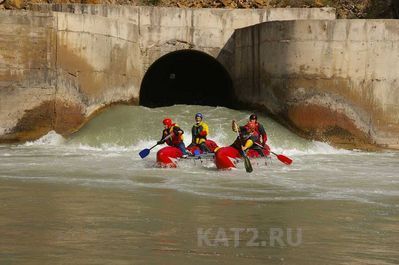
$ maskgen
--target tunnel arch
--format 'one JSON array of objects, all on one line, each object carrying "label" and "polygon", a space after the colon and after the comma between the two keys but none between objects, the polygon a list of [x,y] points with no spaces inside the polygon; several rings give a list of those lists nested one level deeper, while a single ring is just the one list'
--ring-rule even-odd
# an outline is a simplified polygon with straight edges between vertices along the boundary
[{"label": "tunnel arch", "polygon": [[213,57],[203,52],[195,50],[179,50],[167,54],[161,57],[152,64],[147,71],[142,81],[139,101],[140,105],[151,107],[170,106],[176,104],[207,105],[212,106],[230,106],[232,102],[233,87],[231,77],[225,68]]}]

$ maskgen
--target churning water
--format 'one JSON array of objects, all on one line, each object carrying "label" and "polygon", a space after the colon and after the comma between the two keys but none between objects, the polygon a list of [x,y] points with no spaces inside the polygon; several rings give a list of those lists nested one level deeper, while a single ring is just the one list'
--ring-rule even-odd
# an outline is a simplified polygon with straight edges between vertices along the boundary
[{"label": "churning water", "polygon": [[[283,154],[295,160],[291,166],[286,166],[274,157],[255,161],[254,172],[248,175],[242,167],[231,171],[217,171],[212,161],[183,161],[177,169],[154,168],[157,146],[145,160],[139,157],[138,152],[155,144],[161,135],[163,117],[170,117],[185,130],[185,143],[191,142],[190,130],[196,112],[202,112],[211,129],[209,137],[222,146],[231,144],[235,137],[231,129],[231,120],[235,119],[244,124],[250,113],[223,108],[181,105],[154,109],[130,106],[118,106],[100,114],[74,135],[67,139],[52,132],[36,141],[18,145],[0,145],[0,211],[0,264],[7,264],[213,264],[326,264],[399,264],[399,234],[399,152],[370,153],[336,149],[324,143],[307,141],[296,136],[267,117],[259,117],[268,132],[270,146],[274,152]],[[289,230],[301,230],[300,244],[289,244],[283,240],[273,246],[268,243],[270,229],[279,229],[285,237]],[[234,241],[234,234],[225,232],[235,228],[257,229],[259,245],[247,244],[252,234],[243,232],[241,241]],[[207,228],[210,242],[203,240]]]}]

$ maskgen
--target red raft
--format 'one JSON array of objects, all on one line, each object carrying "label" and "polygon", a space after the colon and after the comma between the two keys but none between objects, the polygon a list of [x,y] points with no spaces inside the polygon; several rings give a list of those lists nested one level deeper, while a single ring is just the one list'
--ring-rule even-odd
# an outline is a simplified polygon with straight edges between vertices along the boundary
[{"label": "red raft", "polygon": [[[173,168],[177,167],[177,163],[178,159],[182,157],[183,154],[181,150],[175,147],[167,146],[158,151],[157,154],[157,164],[162,167],[169,167]],[[218,146],[214,141],[210,140],[205,140],[207,141],[205,143],[212,153],[213,152]],[[195,153],[201,153],[203,152],[199,149],[200,148],[196,146],[192,148],[187,148],[187,150],[194,154]]]},{"label": "red raft", "polygon": [[[227,146],[229,147],[223,147],[217,150],[215,154],[215,163],[218,169],[222,169],[227,170],[227,169],[236,168],[236,164],[241,160],[241,156],[238,150],[231,146]],[[257,158],[261,157],[259,153],[256,151],[251,149],[247,152],[247,156],[250,158]],[[267,146],[263,149],[263,152],[265,156],[269,156],[270,154],[270,150],[269,146],[265,145]]]}]

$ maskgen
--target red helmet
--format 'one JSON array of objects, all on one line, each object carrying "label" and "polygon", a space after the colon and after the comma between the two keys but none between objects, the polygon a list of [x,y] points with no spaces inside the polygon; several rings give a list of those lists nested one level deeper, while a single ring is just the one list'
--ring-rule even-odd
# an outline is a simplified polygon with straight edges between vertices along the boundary
[{"label": "red helmet", "polygon": [[163,120],[163,124],[169,127],[172,125],[172,120],[170,118],[166,118]]}]

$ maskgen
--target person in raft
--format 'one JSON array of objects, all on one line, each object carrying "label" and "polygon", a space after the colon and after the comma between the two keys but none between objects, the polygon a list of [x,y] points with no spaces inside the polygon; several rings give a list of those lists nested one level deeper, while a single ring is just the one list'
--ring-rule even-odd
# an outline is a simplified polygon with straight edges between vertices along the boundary
[{"label": "person in raft", "polygon": [[206,138],[209,133],[209,128],[207,124],[203,121],[203,116],[200,112],[195,115],[195,123],[192,128],[192,141],[191,143],[188,147],[190,148],[196,146],[198,146],[202,152],[207,153],[205,152],[210,152],[209,148],[206,145]]},{"label": "person in raft", "polygon": [[249,120],[248,124],[250,123],[254,123],[255,125],[255,132],[258,136],[258,141],[257,143],[262,145],[264,147],[266,146],[267,136],[266,132],[263,125],[257,121],[257,115],[255,114],[251,114],[249,118]]},{"label": "person in raft", "polygon": [[[259,155],[263,157],[264,155],[262,148],[262,147],[258,146],[260,145],[254,144],[259,142],[259,136],[257,132],[256,131],[256,124],[253,122],[249,122],[244,126],[240,126],[239,129],[240,136],[237,137],[235,141],[231,146],[238,150],[242,149],[245,153],[246,152],[251,149],[252,149],[259,153]],[[232,129],[236,132],[236,127],[235,122],[233,119],[232,125]]]},{"label": "person in raft", "polygon": [[[177,124],[173,123],[171,119],[166,117],[163,121],[164,127],[161,140],[156,143],[158,144],[162,144],[166,142],[167,145],[179,148],[182,152],[183,153],[183,157],[187,157],[188,153],[185,146],[183,139],[183,136],[184,132]],[[165,139],[165,138],[169,136],[171,136],[169,138]]]}]

